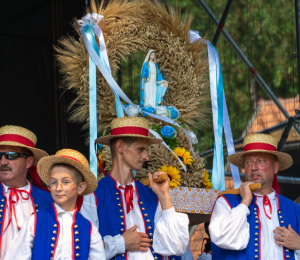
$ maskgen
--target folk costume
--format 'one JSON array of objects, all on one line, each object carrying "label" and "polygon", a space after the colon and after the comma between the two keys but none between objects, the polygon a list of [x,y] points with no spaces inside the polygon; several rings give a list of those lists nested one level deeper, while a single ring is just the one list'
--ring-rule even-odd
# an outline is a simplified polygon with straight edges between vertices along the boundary
[{"label": "folk costume", "polygon": [[[150,50],[147,55],[144,61],[141,72],[140,81],[140,106],[143,107],[150,106],[154,108],[158,105],[160,105],[167,89],[163,84],[167,80],[164,80],[159,70],[156,61],[156,57],[154,61],[154,62],[149,61],[150,54],[155,51],[154,50]],[[144,78],[144,82],[142,81]]]},{"label": "folk costume", "polygon": [[[106,236],[115,238],[117,244],[119,245],[117,254],[113,259],[119,260],[124,259],[130,260],[177,259],[185,252],[189,241],[188,226],[188,218],[186,214],[176,213],[174,209],[162,210],[156,194],[149,188],[135,180],[127,185],[122,185],[112,178],[109,172],[105,178],[101,179],[95,192],[98,205],[99,230],[106,241]],[[152,138],[148,136],[148,123],[146,119],[140,117],[136,118],[132,117],[124,117],[112,120],[112,127],[110,135],[96,139],[96,142],[103,144],[108,145],[111,139],[124,136],[133,136],[139,138],[145,138],[149,140],[149,144],[160,143],[161,139]],[[125,251],[125,244],[122,233],[137,224],[137,232],[143,232],[147,234],[151,240],[152,246],[147,252],[129,252]]]},{"label": "folk costume", "polygon": [[[215,204],[212,214],[209,228],[212,244],[212,253],[213,259],[237,259],[248,260],[252,259],[271,260],[291,259],[300,260],[300,250],[294,251],[276,244],[273,231],[279,226],[286,227],[290,224],[294,231],[300,234],[300,206],[279,194],[274,190],[269,194],[264,196],[256,193],[253,194],[253,199],[249,207],[241,203],[242,197],[238,195],[227,194],[219,197]],[[233,164],[239,167],[244,167],[244,153],[262,152],[274,154],[280,163],[279,171],[286,169],[292,165],[292,158],[287,154],[277,151],[277,140],[269,135],[257,134],[246,136],[244,143],[244,152],[233,154],[227,158]]]},{"label": "folk costume", "polygon": [[[12,259],[44,259],[59,260],[76,259],[88,260],[105,259],[105,254],[102,239],[97,229],[90,221],[86,219],[79,213],[77,208],[71,212],[64,211],[58,204],[54,203],[51,206],[32,215],[16,237],[13,242],[7,253],[5,260]],[[85,157],[79,152],[69,149],[64,149],[59,151],[53,156],[49,156],[42,158],[39,162],[37,167],[39,175],[45,183],[49,183],[49,174],[52,165],[59,163],[64,163],[72,166],[78,170],[82,174],[87,185],[87,187],[81,196],[90,194],[97,188],[97,181],[95,176],[89,169],[89,164]]]},{"label": "folk costume", "polygon": [[[9,247],[14,238],[25,223],[32,214],[47,207],[52,204],[53,201],[50,193],[43,190],[33,185],[28,180],[27,183],[24,187],[18,188],[11,188],[0,182],[0,259],[4,259],[4,258]],[[33,169],[37,166],[35,166],[39,159],[48,155],[45,151],[35,148],[37,139],[34,133],[22,127],[8,125],[0,128],[0,146],[9,146],[24,147],[33,153],[34,161],[31,171],[31,175],[32,179],[38,180],[41,185],[40,179],[37,174]]]}]

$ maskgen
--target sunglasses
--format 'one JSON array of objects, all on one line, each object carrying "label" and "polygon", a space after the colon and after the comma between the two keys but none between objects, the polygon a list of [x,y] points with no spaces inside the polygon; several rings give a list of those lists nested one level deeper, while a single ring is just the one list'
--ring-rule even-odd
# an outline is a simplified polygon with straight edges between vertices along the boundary
[{"label": "sunglasses", "polygon": [[27,158],[31,156],[27,154],[25,154],[14,152],[7,152],[1,153],[0,151],[0,159],[1,161],[3,154],[5,158],[5,159],[10,160],[14,160],[20,157]]}]

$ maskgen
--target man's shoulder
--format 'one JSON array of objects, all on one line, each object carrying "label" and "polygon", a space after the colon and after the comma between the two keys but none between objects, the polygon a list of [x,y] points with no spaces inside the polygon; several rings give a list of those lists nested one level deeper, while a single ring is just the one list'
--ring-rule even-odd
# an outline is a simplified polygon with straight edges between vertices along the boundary
[{"label": "man's shoulder", "polygon": [[291,206],[296,210],[300,212],[300,205],[299,205],[295,202],[288,198],[287,198],[284,196],[280,194],[278,194],[279,199],[280,203],[280,206],[284,204],[284,205],[288,205],[288,207],[292,207]]}]

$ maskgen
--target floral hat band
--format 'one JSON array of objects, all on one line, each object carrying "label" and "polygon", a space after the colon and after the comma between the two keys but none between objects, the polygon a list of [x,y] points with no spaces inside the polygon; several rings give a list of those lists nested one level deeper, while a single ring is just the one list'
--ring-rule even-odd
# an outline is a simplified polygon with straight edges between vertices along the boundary
[{"label": "floral hat band", "polygon": [[126,127],[121,127],[115,128],[111,130],[111,135],[115,136],[119,135],[128,134],[135,134],[142,135],[148,137],[149,131],[150,130],[140,127],[132,126],[128,126]]}]

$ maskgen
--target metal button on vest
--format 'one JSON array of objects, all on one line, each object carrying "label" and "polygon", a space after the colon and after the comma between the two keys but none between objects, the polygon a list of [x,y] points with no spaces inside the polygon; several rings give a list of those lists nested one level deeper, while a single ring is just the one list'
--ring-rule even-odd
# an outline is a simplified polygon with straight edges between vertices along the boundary
[{"label": "metal button on vest", "polygon": [[279,222],[282,224],[285,222],[283,220]]},{"label": "metal button on vest", "polygon": [[121,225],[124,226],[124,222],[121,222]]},{"label": "metal button on vest", "polygon": [[118,202],[120,199],[119,197],[116,198]]},{"label": "metal button on vest", "polygon": [[78,246],[76,246],[75,249],[78,250],[81,248]]},{"label": "metal button on vest", "polygon": [[121,213],[123,213],[123,210],[121,209],[118,211]]},{"label": "metal button on vest", "polygon": [[119,202],[118,206],[121,207],[121,204]]},{"label": "metal button on vest", "polygon": [[175,258],[170,259],[173,260],[175,260]]},{"label": "metal button on vest", "polygon": [[258,259],[258,255],[255,255],[255,259]]},{"label": "metal button on vest", "polygon": [[0,218],[2,218],[2,215],[0,215]]},{"label": "metal button on vest", "polygon": [[257,253],[258,251],[258,249],[255,249],[254,252]]},{"label": "metal button on vest", "polygon": [[255,238],[256,243],[258,240],[258,238]]},{"label": "metal button on vest", "polygon": [[281,214],[281,211],[278,211],[279,214]]},{"label": "metal button on vest", "polygon": [[75,242],[79,242],[80,241],[77,237],[75,240]]},{"label": "metal button on vest", "polygon": [[124,219],[124,216],[122,215],[119,217],[122,219]]},{"label": "metal button on vest", "polygon": [[120,194],[117,192],[114,194],[117,196]]},{"label": "metal button on vest", "polygon": [[126,256],[124,255],[126,254],[122,254],[122,257]]},{"label": "metal button on vest", "polygon": [[289,249],[284,250],[287,252],[289,252]]},{"label": "metal button on vest", "polygon": [[153,250],[152,254],[156,254],[155,250],[154,252]]},{"label": "metal button on vest", "polygon": [[159,257],[154,257],[155,260],[159,259],[157,258]]},{"label": "metal button on vest", "polygon": [[258,216],[255,216],[256,219],[258,219]]},{"label": "metal button on vest", "polygon": [[75,231],[75,235],[79,235],[79,232],[77,231]]},{"label": "metal button on vest", "polygon": [[257,221],[256,219],[255,223],[259,223],[258,219]]},{"label": "metal button on vest", "polygon": [[140,205],[143,205],[143,202],[141,200]]},{"label": "metal button on vest", "polygon": [[35,204],[36,207],[38,207],[38,204]]},{"label": "metal button on vest", "polygon": [[150,233],[149,232],[149,236],[152,236],[154,234]]},{"label": "metal button on vest", "polygon": [[37,212],[40,210],[36,209],[36,213]]},{"label": "metal button on vest", "polygon": [[125,232],[124,231],[123,227],[122,229],[120,229],[121,232]]},{"label": "metal button on vest", "polygon": [[51,237],[53,238],[50,240],[55,241],[55,237]]},{"label": "metal button on vest", "polygon": [[1,198],[1,202],[4,202],[6,200],[2,199]]},{"label": "metal button on vest", "polygon": [[78,227],[78,225],[74,225],[74,228],[77,229]]},{"label": "metal button on vest", "polygon": [[56,234],[57,232],[55,230],[51,233]]},{"label": "metal button on vest", "polygon": [[81,256],[80,255],[78,252],[76,255],[77,258]]},{"label": "metal button on vest", "polygon": [[55,224],[53,226],[54,228],[58,228],[56,227],[59,225]]},{"label": "metal button on vest", "polygon": [[150,239],[151,242],[153,242],[153,239]]},{"label": "metal button on vest", "polygon": [[2,204],[0,206],[2,208],[5,206]]},{"label": "metal button on vest", "polygon": [[282,216],[279,216],[280,219],[282,219]]},{"label": "metal button on vest", "polygon": [[52,250],[50,253],[53,255],[54,251]]},{"label": "metal button on vest", "polygon": [[257,247],[258,245],[258,243],[255,243],[254,246]]},{"label": "metal button on vest", "polygon": [[53,244],[51,244],[51,246],[53,249],[55,245]]},{"label": "metal button on vest", "polygon": [[145,212],[144,217],[148,217],[148,214],[146,213]]},{"label": "metal button on vest", "polygon": [[0,209],[0,213],[4,212],[3,211],[3,209]]},{"label": "metal button on vest", "polygon": [[150,225],[148,228],[148,230],[151,230],[152,229]]},{"label": "metal button on vest", "polygon": [[146,208],[142,207],[142,211],[146,210],[144,209]]},{"label": "metal button on vest", "polygon": [[52,256],[50,259],[51,260],[53,260]]},{"label": "metal button on vest", "polygon": [[255,229],[259,229],[259,227],[257,226],[255,226]]},{"label": "metal button on vest", "polygon": [[288,255],[286,255],[286,258],[289,259],[291,257]]},{"label": "metal button on vest", "polygon": [[257,215],[257,212],[254,212],[255,215]]},{"label": "metal button on vest", "polygon": [[255,212],[257,209],[258,208],[254,208]]},{"label": "metal button on vest", "polygon": [[150,223],[150,219],[147,219],[146,222],[149,223]]}]

